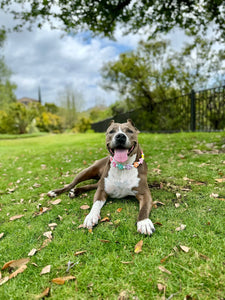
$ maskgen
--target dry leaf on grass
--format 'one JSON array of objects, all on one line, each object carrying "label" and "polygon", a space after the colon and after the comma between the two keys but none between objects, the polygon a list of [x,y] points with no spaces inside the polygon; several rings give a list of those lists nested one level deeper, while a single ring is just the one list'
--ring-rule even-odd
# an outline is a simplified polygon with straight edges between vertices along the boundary
[{"label": "dry leaf on grass", "polygon": [[104,243],[110,243],[110,241],[108,240],[102,239],[100,239],[98,240]]},{"label": "dry leaf on grass", "polygon": [[53,205],[59,205],[57,204],[61,203],[62,200],[61,199],[57,199],[49,202]]},{"label": "dry leaf on grass", "polygon": [[157,267],[159,268],[159,270],[170,275],[173,274],[171,272],[164,267],[162,266]]},{"label": "dry leaf on grass", "polygon": [[142,251],[143,241],[144,240],[140,240],[135,246],[135,248],[134,252],[137,254],[141,252]]},{"label": "dry leaf on grass", "polygon": [[11,268],[15,269],[27,264],[30,260],[30,258],[21,258],[23,259],[13,260],[12,260],[4,264],[4,267],[3,265],[2,270],[4,270],[10,267]]},{"label": "dry leaf on grass", "polygon": [[77,251],[74,255],[76,256],[81,255],[87,252],[86,250],[82,251]]},{"label": "dry leaf on grass", "polygon": [[185,230],[186,226],[187,225],[182,224],[174,230],[178,231],[182,231]]},{"label": "dry leaf on grass", "polygon": [[160,283],[159,284],[158,282],[157,287],[159,291],[160,292],[164,291],[165,293],[166,287],[166,286]]},{"label": "dry leaf on grass", "polygon": [[56,223],[51,223],[47,225],[51,228],[51,230],[55,229],[55,226],[56,228],[58,224]]},{"label": "dry leaf on grass", "polygon": [[165,203],[158,201],[154,201],[153,203],[153,207],[156,208],[160,206],[165,206]]},{"label": "dry leaf on grass", "polygon": [[51,209],[47,207],[41,207],[39,211],[34,213],[33,216],[34,217],[38,216],[43,214],[49,210]]},{"label": "dry leaf on grass", "polygon": [[80,209],[85,210],[89,209],[91,207],[88,205],[82,205],[80,208]]},{"label": "dry leaf on grass", "polygon": [[132,264],[133,262],[134,261],[130,261],[124,262],[126,261],[121,261],[122,264]]},{"label": "dry leaf on grass", "polygon": [[216,182],[220,183],[225,182],[225,178],[218,178],[220,179],[215,179]]},{"label": "dry leaf on grass", "polygon": [[41,299],[49,296],[50,292],[50,288],[48,286],[41,294],[36,296],[35,299]]},{"label": "dry leaf on grass", "polygon": [[58,284],[58,285],[62,285],[67,281],[74,280],[77,278],[73,276],[66,276],[64,277],[55,278],[51,280],[52,282]]},{"label": "dry leaf on grass", "polygon": [[0,280],[0,286],[7,282],[9,280],[9,276],[7,276],[1,279]]},{"label": "dry leaf on grass", "polygon": [[174,253],[170,253],[170,254],[166,256],[160,260],[160,263],[164,263],[168,258],[174,255]]},{"label": "dry leaf on grass", "polygon": [[47,246],[52,240],[51,239],[48,239],[44,240],[44,241],[42,245],[38,250],[39,251]]},{"label": "dry leaf on grass", "polygon": [[104,217],[104,218],[99,221],[101,222],[109,222],[110,221],[109,217]]},{"label": "dry leaf on grass", "polygon": [[51,265],[47,265],[47,266],[43,268],[40,274],[40,275],[44,275],[45,274],[50,273],[51,267]]},{"label": "dry leaf on grass", "polygon": [[119,208],[116,210],[119,214],[122,210],[122,208]]},{"label": "dry leaf on grass", "polygon": [[180,245],[181,250],[185,252],[186,253],[188,253],[190,249],[189,247]]},{"label": "dry leaf on grass", "polygon": [[36,254],[37,250],[38,249],[33,248],[28,254],[28,256],[34,256]]},{"label": "dry leaf on grass", "polygon": [[48,232],[43,233],[43,237],[44,236],[51,240],[52,238],[52,231],[48,231]]},{"label": "dry leaf on grass", "polygon": [[15,277],[19,274],[23,272],[27,269],[27,266],[25,265],[23,265],[19,267],[16,271],[9,275],[9,279],[11,279]]},{"label": "dry leaf on grass", "polygon": [[4,235],[4,233],[0,233],[0,240]]},{"label": "dry leaf on grass", "polygon": [[16,215],[12,217],[11,216],[10,221],[13,221],[21,218],[25,215]]}]

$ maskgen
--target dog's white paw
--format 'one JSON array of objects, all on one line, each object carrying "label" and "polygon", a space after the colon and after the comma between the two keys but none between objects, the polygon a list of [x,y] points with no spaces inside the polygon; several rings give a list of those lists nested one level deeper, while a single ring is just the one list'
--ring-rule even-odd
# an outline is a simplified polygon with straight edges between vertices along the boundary
[{"label": "dog's white paw", "polygon": [[50,191],[46,194],[50,197],[56,197],[57,195],[54,191]]},{"label": "dog's white paw", "polygon": [[98,221],[100,218],[100,214],[99,214],[96,212],[90,212],[86,217],[83,224],[84,227],[90,229],[94,227],[98,222]]},{"label": "dog's white paw", "polygon": [[147,218],[147,219],[142,220],[137,222],[137,231],[142,234],[151,235],[155,230],[154,226],[151,220]]},{"label": "dog's white paw", "polygon": [[83,226],[89,229],[90,229],[97,224],[99,219],[100,219],[100,213],[101,209],[105,202],[106,201],[102,201],[98,200],[95,202],[94,203],[90,212],[86,217],[84,221]]},{"label": "dog's white paw", "polygon": [[75,190],[73,189],[72,188],[69,192],[69,196],[70,198],[74,198],[75,196]]}]

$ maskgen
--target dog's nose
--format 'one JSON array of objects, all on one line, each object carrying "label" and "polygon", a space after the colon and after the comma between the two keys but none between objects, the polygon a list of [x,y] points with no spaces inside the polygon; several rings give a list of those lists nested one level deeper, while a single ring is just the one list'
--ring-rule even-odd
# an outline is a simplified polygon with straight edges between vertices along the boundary
[{"label": "dog's nose", "polygon": [[122,133],[120,133],[116,135],[116,141],[121,144],[124,144],[126,141],[126,136]]}]

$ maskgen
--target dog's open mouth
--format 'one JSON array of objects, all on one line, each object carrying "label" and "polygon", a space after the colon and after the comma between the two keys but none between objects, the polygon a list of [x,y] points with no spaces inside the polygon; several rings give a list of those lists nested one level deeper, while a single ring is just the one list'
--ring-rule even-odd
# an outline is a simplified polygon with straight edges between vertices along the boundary
[{"label": "dog's open mouth", "polygon": [[128,149],[124,148],[112,148],[108,147],[108,149],[109,151],[116,161],[122,163],[128,160],[128,156],[131,154],[135,147],[135,143],[131,148]]}]

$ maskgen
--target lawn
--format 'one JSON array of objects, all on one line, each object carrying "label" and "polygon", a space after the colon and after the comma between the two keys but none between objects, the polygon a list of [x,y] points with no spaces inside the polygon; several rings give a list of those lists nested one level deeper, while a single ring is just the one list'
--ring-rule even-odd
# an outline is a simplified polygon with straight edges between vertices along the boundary
[{"label": "lawn", "polygon": [[[145,134],[140,134],[139,140],[142,146],[149,169],[148,180],[154,202],[154,207],[150,217],[155,225],[156,231],[151,237],[143,236],[136,232],[136,220],[138,212],[138,203],[134,198],[118,199],[109,199],[101,212],[102,222],[91,231],[79,227],[90,209],[81,209],[83,204],[91,207],[94,190],[71,200],[66,193],[55,199],[49,199],[46,194],[50,190],[71,182],[77,172],[92,164],[94,160],[104,157],[107,153],[104,144],[105,134],[74,134],[51,135],[12,140],[0,139],[0,267],[12,260],[30,258],[25,267],[18,262],[10,265],[0,272],[0,299],[34,299],[49,288],[49,299],[201,299],[225,299],[225,132],[209,133]],[[71,275],[69,280],[60,285],[51,280]],[[143,240],[142,251],[136,254],[134,245]],[[41,275],[43,268],[50,265],[50,272]],[[28,256],[32,249],[37,249],[36,254]],[[62,201],[51,202],[58,199]]]}]

